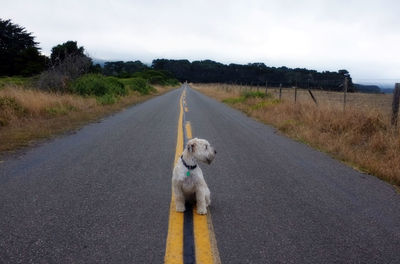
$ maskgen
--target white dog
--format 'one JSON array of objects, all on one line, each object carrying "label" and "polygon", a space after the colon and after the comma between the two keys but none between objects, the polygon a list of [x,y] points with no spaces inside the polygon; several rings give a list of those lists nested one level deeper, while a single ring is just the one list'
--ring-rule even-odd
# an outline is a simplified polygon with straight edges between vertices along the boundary
[{"label": "white dog", "polygon": [[185,212],[185,201],[192,201],[196,200],[197,210],[198,214],[207,214],[207,206],[210,205],[210,191],[203,177],[202,171],[196,162],[201,161],[210,164],[217,153],[207,140],[195,138],[188,141],[186,147],[174,168],[172,179],[172,186],[175,196],[176,212]]}]

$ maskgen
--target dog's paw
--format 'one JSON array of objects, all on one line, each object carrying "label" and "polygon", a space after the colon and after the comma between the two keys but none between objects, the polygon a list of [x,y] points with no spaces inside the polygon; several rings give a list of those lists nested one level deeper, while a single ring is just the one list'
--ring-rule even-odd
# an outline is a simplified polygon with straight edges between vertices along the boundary
[{"label": "dog's paw", "polygon": [[184,212],[185,210],[185,206],[183,205],[184,206],[180,205],[176,205],[176,211],[179,212]]},{"label": "dog's paw", "polygon": [[197,208],[197,214],[203,215],[207,214],[207,208]]}]

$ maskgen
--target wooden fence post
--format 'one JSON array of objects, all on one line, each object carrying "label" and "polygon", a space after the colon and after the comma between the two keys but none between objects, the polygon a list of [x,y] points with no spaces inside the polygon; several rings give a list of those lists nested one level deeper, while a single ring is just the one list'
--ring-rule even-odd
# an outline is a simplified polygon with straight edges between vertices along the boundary
[{"label": "wooden fence post", "polygon": [[395,86],[394,92],[393,93],[392,110],[392,116],[391,123],[393,126],[397,126],[397,122],[399,109],[400,89],[400,83],[396,83]]},{"label": "wooden fence post", "polygon": [[344,103],[343,107],[343,111],[345,110],[347,98],[348,82],[348,77],[345,77],[344,82],[344,97],[343,101],[344,99],[343,103]]},{"label": "wooden fence post", "polygon": [[294,100],[296,104],[297,101],[297,84],[295,87]]},{"label": "wooden fence post", "polygon": [[268,85],[268,81],[266,81],[265,94],[266,95],[267,95]]},{"label": "wooden fence post", "polygon": [[279,87],[279,100],[281,100],[282,94],[282,84],[280,84]]},{"label": "wooden fence post", "polygon": [[316,105],[318,105],[317,101],[310,89],[308,89],[308,91],[313,100]]}]

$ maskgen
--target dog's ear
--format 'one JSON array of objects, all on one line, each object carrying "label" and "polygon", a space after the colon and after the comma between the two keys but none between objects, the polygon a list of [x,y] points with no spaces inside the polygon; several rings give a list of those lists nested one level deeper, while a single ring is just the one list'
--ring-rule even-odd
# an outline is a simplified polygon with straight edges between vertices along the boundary
[{"label": "dog's ear", "polygon": [[187,146],[187,150],[190,152],[194,152],[195,150],[195,148],[196,144],[194,143],[188,143]]}]

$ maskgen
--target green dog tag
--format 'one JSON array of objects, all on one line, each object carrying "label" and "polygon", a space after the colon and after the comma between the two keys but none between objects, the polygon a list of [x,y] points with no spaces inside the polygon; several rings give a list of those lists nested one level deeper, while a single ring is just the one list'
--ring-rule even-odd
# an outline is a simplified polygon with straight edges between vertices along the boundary
[{"label": "green dog tag", "polygon": [[187,171],[187,174],[185,175],[190,176],[190,171]]}]

